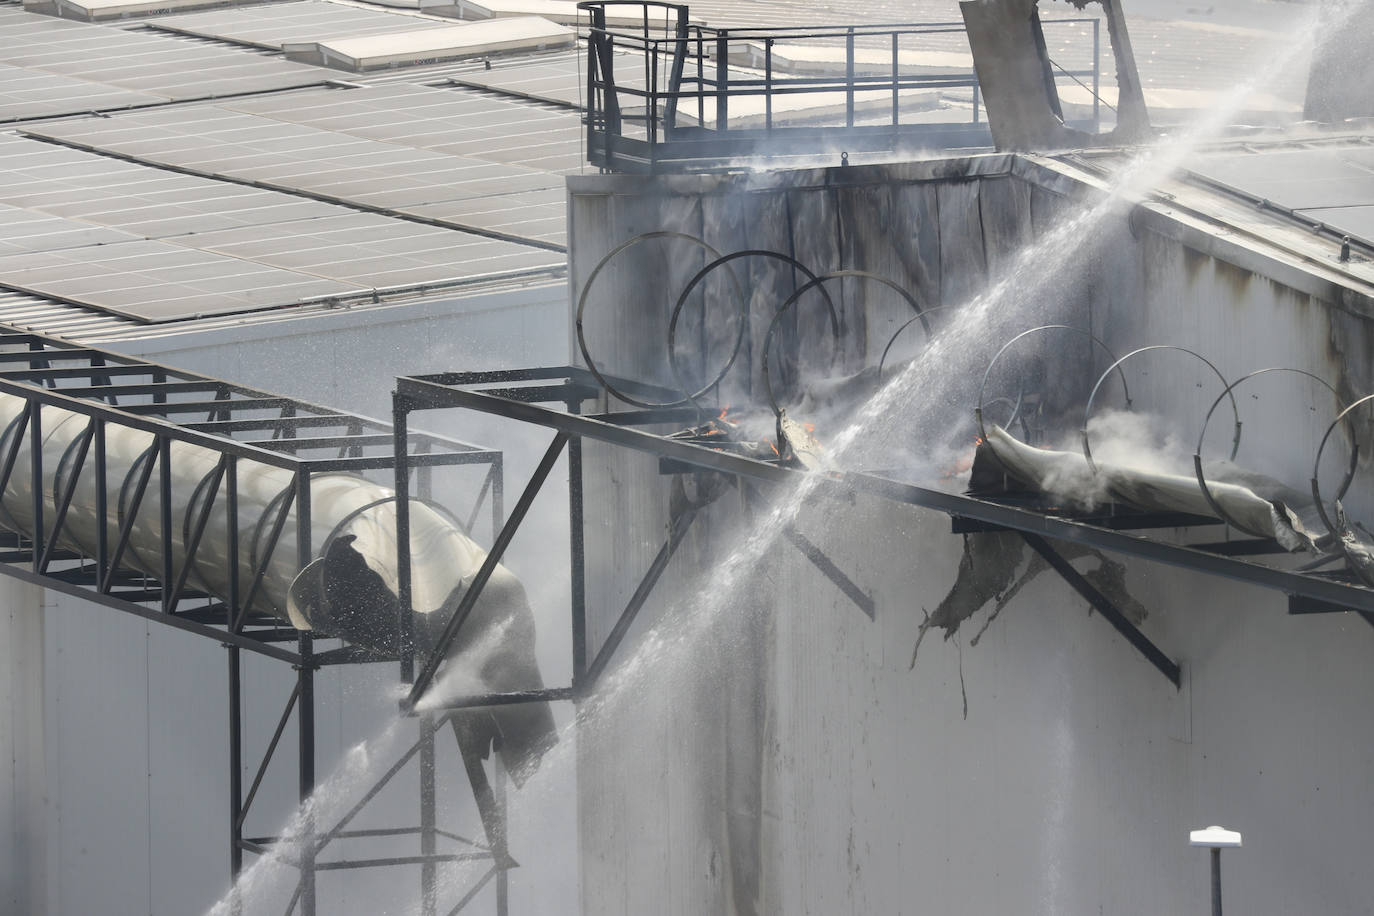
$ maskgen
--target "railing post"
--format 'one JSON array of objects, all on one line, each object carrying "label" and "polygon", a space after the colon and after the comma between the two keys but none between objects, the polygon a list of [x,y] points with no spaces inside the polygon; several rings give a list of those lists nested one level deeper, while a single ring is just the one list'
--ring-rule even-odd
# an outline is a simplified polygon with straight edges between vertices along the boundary
[{"label": "railing post", "polygon": [[852,26],[847,29],[846,40],[846,126],[851,128],[854,126],[855,114],[854,84],[855,76],[854,44],[854,30]]},{"label": "railing post", "polygon": [[647,129],[649,149],[650,166],[652,170],[656,161],[656,150],[658,138],[658,109],[659,105],[658,72],[658,56],[659,52],[658,41],[650,42],[651,56],[649,62],[649,78],[647,86]]},{"label": "railing post", "polygon": [[894,30],[892,34],[892,124],[895,129],[899,124],[899,97],[900,75],[899,48],[899,33]]},{"label": "railing post", "polygon": [[772,66],[772,49],[774,41],[773,37],[767,37],[765,43],[765,130],[771,132],[772,126],[772,93],[773,89]]},{"label": "railing post", "polygon": [[716,46],[716,130],[722,132],[728,130],[728,88],[729,84],[728,65],[728,30],[722,30],[717,33]]}]

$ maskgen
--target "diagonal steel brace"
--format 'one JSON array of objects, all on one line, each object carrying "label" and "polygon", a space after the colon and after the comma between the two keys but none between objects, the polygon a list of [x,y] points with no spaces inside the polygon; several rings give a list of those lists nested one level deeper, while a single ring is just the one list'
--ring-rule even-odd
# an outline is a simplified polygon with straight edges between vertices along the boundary
[{"label": "diagonal steel brace", "polygon": [[1055,571],[1094,608],[1177,688],[1181,686],[1180,666],[1166,655],[1123,615],[1121,611],[1086,579],[1040,535],[1028,532],[1021,532],[1022,537],[1028,545],[1044,558]]}]

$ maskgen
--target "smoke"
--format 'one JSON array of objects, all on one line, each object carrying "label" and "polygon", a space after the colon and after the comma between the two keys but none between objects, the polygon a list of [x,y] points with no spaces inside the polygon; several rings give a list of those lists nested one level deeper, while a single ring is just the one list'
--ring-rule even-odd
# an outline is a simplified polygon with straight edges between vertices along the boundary
[{"label": "smoke", "polygon": [[[1126,472],[1186,476],[1192,475],[1191,452],[1169,420],[1157,414],[1114,409],[1101,412],[1090,419],[1086,427],[1089,446],[1094,465],[1107,466]],[[1096,473],[1084,457],[1082,461],[1057,461],[1044,483],[1045,489],[1052,494],[1082,508],[1092,508],[1111,500],[1109,486],[1115,475]],[[1077,456],[1083,452],[1082,432],[1074,434],[1064,434],[1056,444],[1057,449]]]}]

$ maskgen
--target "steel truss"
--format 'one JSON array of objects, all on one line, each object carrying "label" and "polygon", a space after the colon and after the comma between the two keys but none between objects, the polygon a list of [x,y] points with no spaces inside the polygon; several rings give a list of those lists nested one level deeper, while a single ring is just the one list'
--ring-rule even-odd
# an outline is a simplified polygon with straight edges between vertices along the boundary
[{"label": "steel truss", "polygon": [[[701,418],[695,406],[643,409],[584,415],[583,403],[603,395],[595,376],[584,368],[563,366],[498,372],[462,372],[399,378],[394,396],[398,489],[408,477],[404,419],[414,411],[460,408],[545,427],[556,435],[520,499],[525,510],[543,485],[556,458],[566,448],[569,455],[569,512],[571,533],[573,684],[569,689],[468,698],[455,706],[475,706],[584,696],[603,673],[697,513],[690,510],[680,515],[604,643],[589,661],[585,618],[582,442],[588,439],[658,457],[663,473],[679,473],[685,469],[716,471],[763,484],[796,484],[803,473],[777,462],[758,460],[635,428],[666,423],[691,424]],[[1176,687],[1181,683],[1181,669],[1052,547],[1051,541],[1070,542],[1278,591],[1288,596],[1290,613],[1355,612],[1374,624],[1374,591],[1348,577],[1284,570],[1241,559],[1246,556],[1283,552],[1270,541],[1233,540],[1181,545],[1139,536],[1132,531],[1222,524],[1216,519],[1172,513],[1111,512],[1073,518],[1060,509],[1010,500],[997,501],[927,489],[870,472],[826,472],[815,481],[817,497],[846,499],[859,492],[949,515],[955,532],[1016,531],[1149,662]],[[812,544],[792,529],[783,534],[866,614],[874,614],[873,601]],[[487,561],[489,576],[524,516],[519,507],[505,525]],[[673,391],[612,378],[613,385],[636,396],[672,400]],[[434,655],[438,659],[456,636],[465,616],[460,606]],[[437,663],[427,664],[415,680],[409,702],[413,703],[431,682]],[[407,537],[399,535],[401,576],[408,578]],[[470,607],[485,576],[479,575],[464,603]]]},{"label": "steel truss", "polygon": [[[299,798],[304,803],[316,786],[314,677],[323,666],[398,661],[356,645],[318,652],[310,631],[298,631],[252,607],[275,551],[293,549],[302,568],[314,555],[310,526],[312,476],[323,473],[385,471],[396,466],[393,430],[378,421],[162,365],[0,325],[0,392],[24,399],[24,411],[7,446],[0,450],[0,493],[16,475],[30,475],[35,538],[0,532],[0,573],[222,643],[227,652],[230,810],[228,820],[231,878],[244,869],[244,853],[268,854],[281,837],[244,835],[246,820],[293,713],[298,724],[297,769]],[[335,825],[306,824],[298,856],[276,854],[301,870],[291,909],[314,916],[318,874],[345,869],[419,864],[426,911],[436,913],[435,870],[439,863],[487,859],[493,867],[448,913],[459,912],[493,878],[498,879],[498,912],[505,913],[505,871],[511,864],[505,846],[504,789],[498,768],[494,786],[476,756],[462,754],[487,839],[483,844],[436,825],[434,734],[453,714],[418,716],[419,737],[379,782]],[[244,651],[291,664],[296,681],[245,795],[241,773],[245,758],[241,675]],[[427,500],[434,468],[484,464],[487,472],[466,524],[469,530],[486,502],[494,531],[502,525],[503,461],[499,452],[428,434],[411,434],[402,464],[416,470],[418,497]],[[242,460],[288,470],[295,482],[258,522],[260,550],[246,588],[239,587],[239,471]],[[201,485],[207,492],[204,503],[187,522],[185,559],[179,571],[173,559],[171,444],[190,443],[216,453],[220,459]],[[420,773],[419,825],[382,830],[349,830],[349,822],[411,761],[418,758]],[[27,468],[18,461],[24,442],[43,442],[43,407],[51,406],[89,418],[66,461],[72,462],[69,482],[58,492],[45,494],[42,447],[32,447]],[[216,504],[225,506],[229,595],[218,600],[188,587],[189,573]],[[107,492],[106,434],[114,426],[151,433],[154,445],[126,481],[126,513],[120,518],[120,495]],[[148,576],[124,563],[138,510],[153,487],[160,496],[161,576]],[[95,475],[99,539],[94,557],[59,547],[79,477]],[[321,858],[333,841],[368,836],[416,836],[420,854],[369,859]],[[297,519],[296,544],[280,544],[291,512]],[[53,518],[44,519],[48,494],[57,508]],[[440,841],[456,848],[441,852]]]}]

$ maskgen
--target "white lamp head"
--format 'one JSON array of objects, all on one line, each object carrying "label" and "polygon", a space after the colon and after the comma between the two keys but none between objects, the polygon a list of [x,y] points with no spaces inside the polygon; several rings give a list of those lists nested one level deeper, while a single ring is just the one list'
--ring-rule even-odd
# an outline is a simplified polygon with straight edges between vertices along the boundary
[{"label": "white lamp head", "polygon": [[1222,848],[1242,847],[1242,835],[1238,832],[1225,829],[1215,825],[1201,830],[1190,831],[1190,845],[1199,847]]}]

